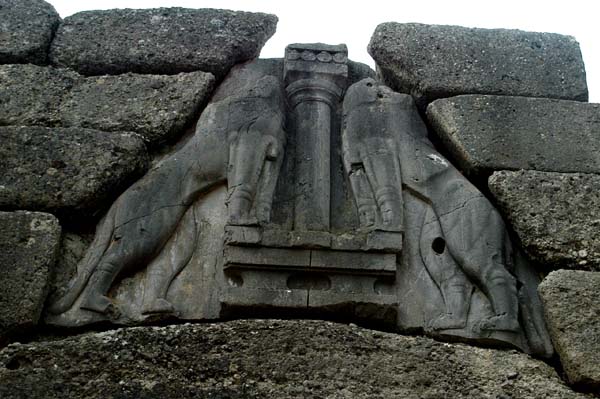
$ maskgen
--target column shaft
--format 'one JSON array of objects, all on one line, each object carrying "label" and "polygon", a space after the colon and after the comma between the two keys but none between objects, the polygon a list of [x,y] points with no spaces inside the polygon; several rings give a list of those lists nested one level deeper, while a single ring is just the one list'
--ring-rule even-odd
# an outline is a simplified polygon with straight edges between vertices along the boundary
[{"label": "column shaft", "polygon": [[331,110],[329,105],[322,101],[312,100],[300,102],[294,109],[294,117],[296,129],[296,148],[295,167],[296,171],[295,194],[295,230],[307,230],[328,231],[330,223],[330,154],[331,132]]}]

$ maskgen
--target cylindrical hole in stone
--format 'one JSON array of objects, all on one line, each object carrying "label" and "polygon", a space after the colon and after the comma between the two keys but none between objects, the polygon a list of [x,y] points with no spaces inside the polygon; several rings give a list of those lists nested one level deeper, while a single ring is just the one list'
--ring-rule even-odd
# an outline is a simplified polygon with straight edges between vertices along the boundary
[{"label": "cylindrical hole in stone", "polygon": [[11,370],[16,370],[20,369],[22,365],[21,360],[18,356],[16,356],[11,359],[5,364],[6,369]]},{"label": "cylindrical hole in stone", "polygon": [[446,244],[444,239],[440,237],[438,237],[434,239],[432,243],[432,250],[438,254],[442,254],[444,252]]},{"label": "cylindrical hole in stone", "polygon": [[244,282],[242,277],[240,273],[238,272],[226,271],[225,273],[225,277],[228,284],[233,287],[239,287],[243,286]]},{"label": "cylindrical hole in stone", "polygon": [[393,278],[382,277],[376,279],[373,285],[373,289],[376,294],[381,295],[395,295],[395,282]]}]

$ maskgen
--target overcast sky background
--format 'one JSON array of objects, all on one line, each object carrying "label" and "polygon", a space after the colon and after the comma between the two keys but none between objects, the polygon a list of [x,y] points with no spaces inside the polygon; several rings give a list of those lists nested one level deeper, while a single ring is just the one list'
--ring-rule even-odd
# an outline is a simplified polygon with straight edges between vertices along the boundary
[{"label": "overcast sky background", "polygon": [[272,13],[280,17],[276,34],[267,42],[261,54],[262,58],[282,57],[286,44],[301,42],[322,42],[332,44],[347,43],[349,50],[349,58],[374,66],[374,62],[367,53],[366,48],[374,29],[379,23],[391,21],[400,22],[416,22],[432,24],[446,24],[486,28],[506,28],[558,33],[572,35],[579,41],[586,67],[590,102],[600,102],[600,3],[593,0],[547,1],[523,0],[469,1],[465,0],[359,1],[298,0],[292,1],[248,0],[79,0],[48,0],[63,18],[80,11],[99,9],[124,8],[184,7],[193,8],[218,8]]}]

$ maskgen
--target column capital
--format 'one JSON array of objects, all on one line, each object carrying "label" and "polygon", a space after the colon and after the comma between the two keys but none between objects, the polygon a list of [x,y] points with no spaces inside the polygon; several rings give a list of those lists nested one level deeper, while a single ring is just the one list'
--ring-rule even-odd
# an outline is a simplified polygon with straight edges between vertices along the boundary
[{"label": "column capital", "polygon": [[328,80],[316,78],[310,78],[308,79],[299,79],[289,84],[286,88],[287,96],[291,106],[293,108],[298,104],[305,101],[320,101],[325,103],[332,107],[341,99],[344,92],[343,88]]},{"label": "column capital", "polygon": [[292,44],[287,46],[284,61],[284,80],[288,97],[294,106],[299,102],[306,100],[323,101],[330,105],[341,98],[346,88],[348,75],[347,56],[347,45],[327,45],[318,43],[316,44]]}]

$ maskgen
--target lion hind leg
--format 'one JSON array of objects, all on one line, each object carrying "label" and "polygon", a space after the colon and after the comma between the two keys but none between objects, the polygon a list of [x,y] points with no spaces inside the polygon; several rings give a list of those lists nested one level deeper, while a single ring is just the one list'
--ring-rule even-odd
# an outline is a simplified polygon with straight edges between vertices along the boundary
[{"label": "lion hind leg", "polygon": [[79,262],[76,275],[69,285],[66,294],[49,306],[49,312],[56,315],[64,313],[71,308],[84,289],[102,257],[105,253],[111,241],[114,230],[114,216],[116,212],[116,206],[113,206],[100,222],[100,228],[81,261]]}]

